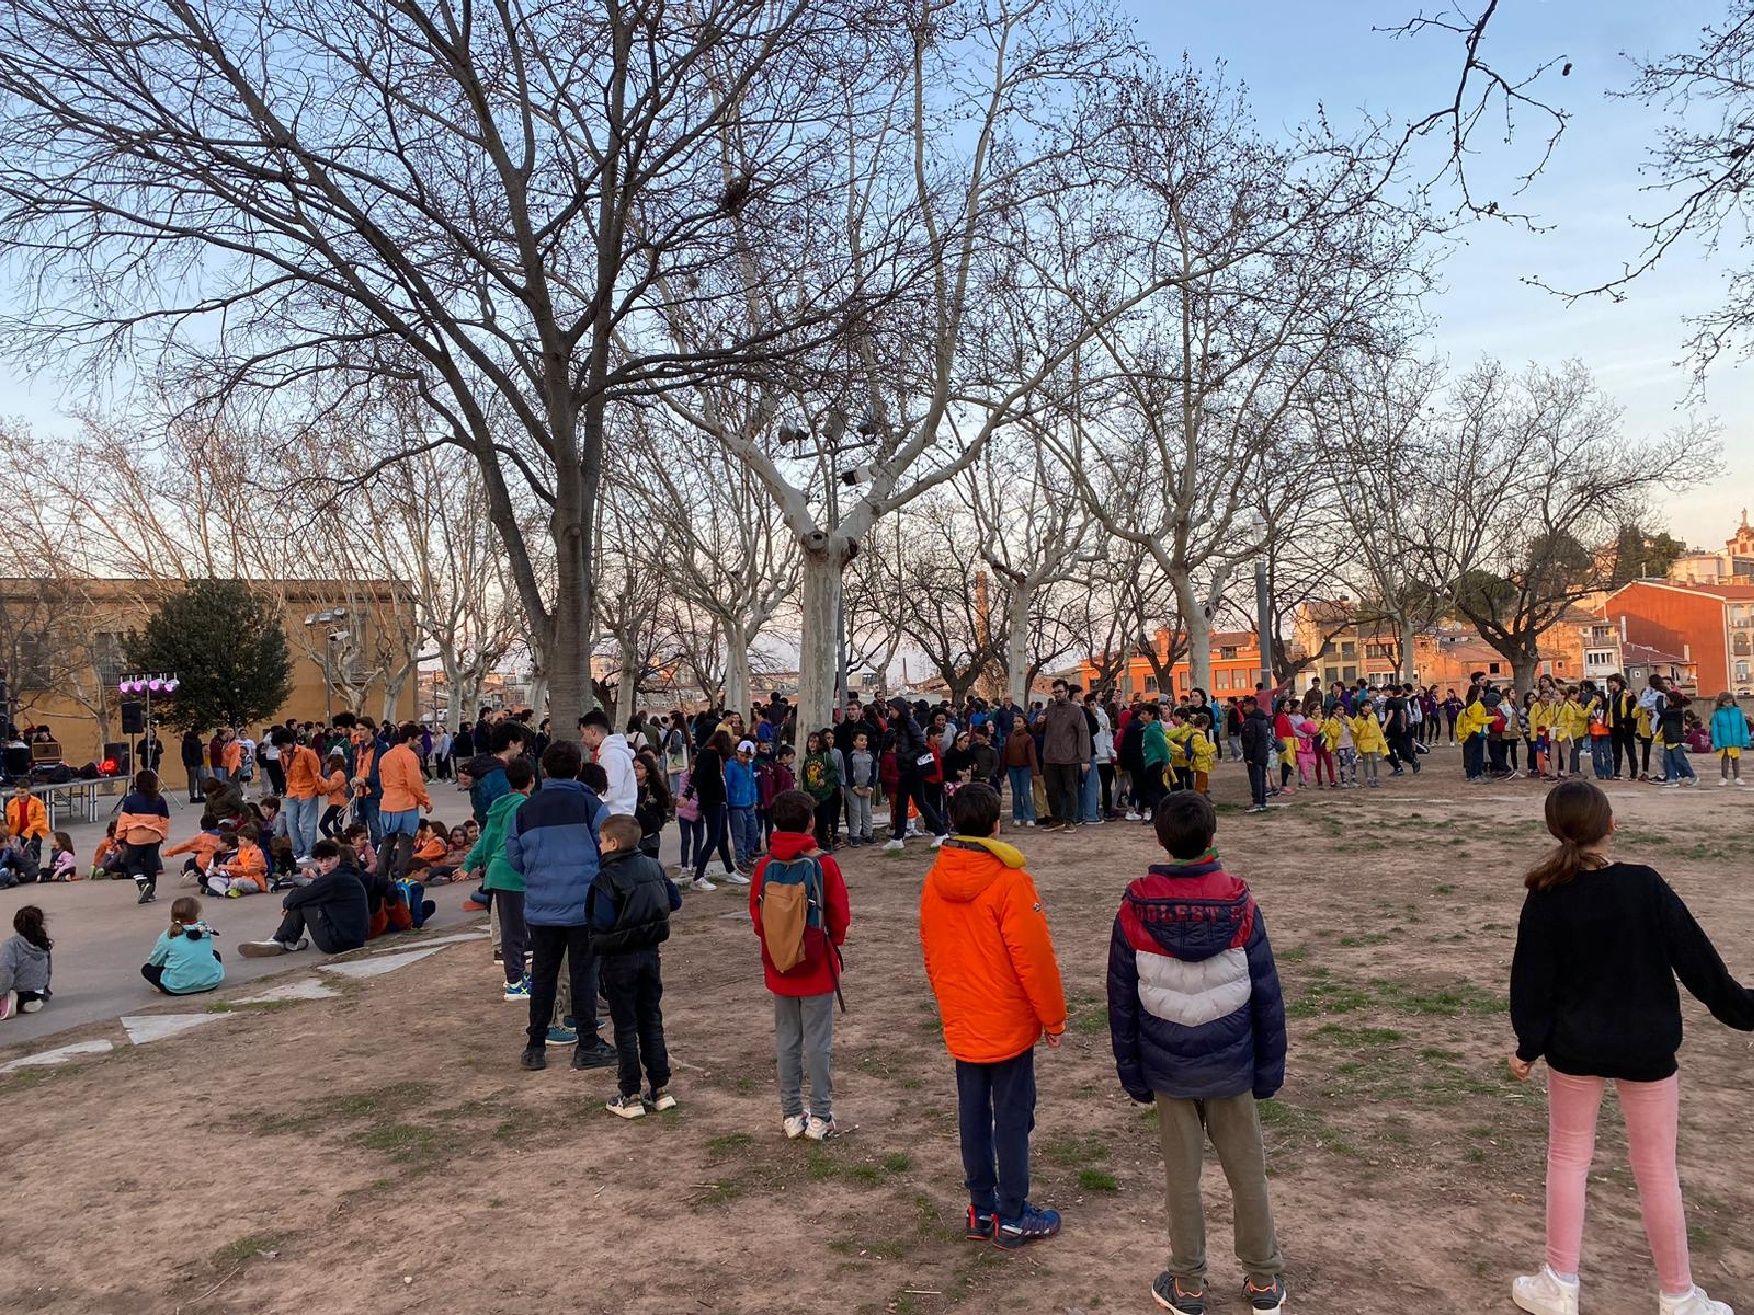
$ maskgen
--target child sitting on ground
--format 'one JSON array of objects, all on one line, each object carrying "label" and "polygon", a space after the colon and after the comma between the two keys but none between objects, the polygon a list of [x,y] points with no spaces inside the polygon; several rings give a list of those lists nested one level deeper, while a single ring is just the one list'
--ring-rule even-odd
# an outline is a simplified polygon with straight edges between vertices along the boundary
[{"label": "child sitting on ground", "polygon": [[[681,908],[681,894],[657,860],[640,851],[641,830],[637,819],[617,814],[602,821],[600,836],[601,865],[586,898],[593,950],[598,959],[600,988],[609,1005],[618,1060],[618,1093],[604,1108],[625,1119],[641,1118],[647,1112],[674,1109],[677,1100],[667,1092],[671,1072],[663,1031],[661,967],[658,946],[669,937],[669,915]],[[647,1079],[646,1095],[641,1096],[641,1066]]]},{"label": "child sitting on ground", "polygon": [[[840,948],[850,922],[850,906],[843,876],[835,860],[821,851],[814,835],[815,801],[794,788],[775,795],[769,807],[774,827],[767,854],[755,866],[749,891],[749,913],[761,950],[766,988],[774,997],[775,1039],[782,1128],[787,1139],[825,1140],[836,1132],[832,1109],[831,1049],[835,1000],[840,976]],[[804,1103],[802,1082],[809,1075],[810,1105]]]},{"label": "child sitting on ground", "polygon": [[99,880],[113,877],[121,870],[122,848],[115,835],[116,824],[113,820],[106,824],[105,833],[94,851],[88,875],[90,879]]},{"label": "child sitting on ground", "polygon": [[184,896],[172,902],[170,928],[160,935],[141,970],[142,975],[154,988],[168,995],[204,993],[215,990],[224,980],[224,968],[215,942],[215,932],[201,920],[201,904],[196,898]]},{"label": "child sitting on ground", "polygon": [[1057,1234],[1062,1220],[1056,1211],[1037,1208],[1027,1200],[1029,1145],[1035,1106],[1034,1047],[1044,1035],[1050,1048],[1058,1049],[1067,1024],[1067,1006],[1048,925],[1021,852],[997,839],[1001,800],[988,785],[976,783],[959,790],[950,800],[951,837],[942,845],[924,884],[920,905],[920,932],[925,969],[938,1005],[946,1045],[955,1062],[962,1157],[970,1196],[965,1233],[971,1239],[987,1239],[1008,1250]]},{"label": "child sitting on ground", "polygon": [[1547,1255],[1540,1272],[1513,1281],[1514,1304],[1532,1315],[1577,1315],[1586,1190],[1598,1113],[1608,1079],[1615,1080],[1645,1227],[1660,1284],[1659,1315],[1730,1315],[1730,1307],[1709,1298],[1693,1281],[1676,1151],[1679,1099],[1676,1055],[1683,1033],[1676,978],[1722,1023],[1742,1031],[1754,1031],[1754,992],[1736,982],[1680,897],[1648,866],[1614,861],[1610,855],[1615,825],[1609,797],[1594,783],[1575,778],[1554,787],[1544,800],[1546,826],[1561,844],[1523,878],[1526,892],[1511,969],[1510,1014],[1518,1045],[1508,1064],[1515,1079],[1527,1080],[1537,1059],[1548,1060]]},{"label": "child sitting on ground", "polygon": [[162,850],[163,857],[168,858],[185,854],[190,855],[183,864],[182,884],[189,886],[198,885],[221,851],[227,847],[227,842],[220,829],[217,821],[211,812],[204,812],[199,822],[200,830],[186,842]]},{"label": "child sitting on ground", "polygon": [[1280,1311],[1285,1300],[1284,1272],[1268,1197],[1257,1100],[1273,1097],[1283,1083],[1287,1041],[1283,998],[1263,920],[1246,884],[1224,871],[1212,846],[1218,820],[1210,802],[1198,795],[1182,793],[1167,797],[1155,816],[1156,837],[1169,858],[1128,885],[1111,936],[1108,976],[1108,1018],[1120,1084],[1135,1101],[1156,1104],[1168,1184],[1171,1246],[1170,1267],[1152,1285],[1157,1305],[1187,1315],[1206,1312],[1205,1229],[1200,1193],[1204,1142],[1209,1134],[1232,1191],[1235,1250],[1246,1272],[1245,1298],[1256,1312]]},{"label": "child sitting on ground", "polygon": [[51,843],[51,859],[47,880],[58,882],[76,881],[81,879],[72,840],[69,833],[63,830],[52,832]]},{"label": "child sitting on ground", "polygon": [[216,858],[203,883],[204,888],[212,895],[234,899],[257,893],[265,893],[269,887],[267,856],[258,843],[258,834],[254,824],[247,824],[236,832],[224,832],[221,837],[226,847]]},{"label": "child sitting on ground", "polygon": [[17,910],[13,919],[14,934],[0,948],[0,1022],[19,1013],[29,1014],[39,1011],[51,996],[52,958],[53,941],[47,935],[45,918],[41,907],[26,904]]}]

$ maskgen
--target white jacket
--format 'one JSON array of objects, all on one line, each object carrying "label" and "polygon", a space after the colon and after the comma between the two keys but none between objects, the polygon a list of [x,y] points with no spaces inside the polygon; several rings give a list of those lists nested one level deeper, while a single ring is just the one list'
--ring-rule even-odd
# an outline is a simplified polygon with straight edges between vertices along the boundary
[{"label": "white jacket", "polygon": [[603,801],[611,815],[634,815],[637,802],[637,783],[634,771],[634,754],[624,735],[617,733],[606,737],[598,750],[597,761],[604,769],[608,778],[607,789]]}]

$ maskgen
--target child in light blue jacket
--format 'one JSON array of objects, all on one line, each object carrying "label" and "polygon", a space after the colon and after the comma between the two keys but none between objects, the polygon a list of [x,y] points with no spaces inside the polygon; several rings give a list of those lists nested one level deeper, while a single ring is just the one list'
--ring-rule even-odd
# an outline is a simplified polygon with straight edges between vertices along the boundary
[{"label": "child in light blue jacket", "polygon": [[216,933],[201,920],[201,903],[193,897],[181,897],[172,903],[170,928],[160,935],[141,971],[144,978],[165,995],[179,995],[210,992],[223,982],[224,969],[215,941]]},{"label": "child in light blue jacket", "polygon": [[1732,694],[1725,692],[1718,696],[1710,725],[1711,745],[1720,757],[1720,786],[1744,786],[1740,771],[1740,758],[1750,747],[1751,741],[1748,720]]}]

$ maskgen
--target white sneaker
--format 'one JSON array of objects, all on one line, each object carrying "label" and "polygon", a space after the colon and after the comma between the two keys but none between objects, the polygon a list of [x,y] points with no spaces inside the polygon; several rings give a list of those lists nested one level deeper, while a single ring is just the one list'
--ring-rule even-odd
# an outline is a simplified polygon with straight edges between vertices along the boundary
[{"label": "white sneaker", "polygon": [[1137,822],[1142,820],[1142,815],[1135,811],[1128,811],[1125,815],[1125,820],[1133,822]]},{"label": "white sneaker", "polygon": [[693,880],[690,884],[692,889],[696,891],[709,892],[715,891],[717,887],[714,883],[708,880],[704,877],[700,877]]},{"label": "white sneaker", "polygon": [[899,839],[892,839],[884,845],[886,852],[899,852],[903,850],[905,846],[903,841]]},{"label": "white sneaker", "polygon": [[742,886],[749,886],[751,883],[751,878],[740,872],[733,872],[724,875],[724,881],[728,884]]},{"label": "white sneaker", "polygon": [[1726,777],[1720,777],[1719,785],[1721,789],[1730,787],[1731,783],[1730,779]]},{"label": "white sneaker", "polygon": [[1732,783],[1735,786],[1740,787],[1744,787],[1746,783],[1740,776],[1733,778]]},{"label": "white sneaker", "polygon": [[785,1116],[782,1121],[782,1128],[787,1139],[793,1141],[806,1134],[808,1128],[811,1121],[808,1111],[801,1114],[792,1116]]},{"label": "white sneaker", "polygon": [[[804,1135],[810,1141],[821,1142],[837,1135],[838,1130],[832,1118],[825,1120],[813,1115],[809,1117]],[[1718,1311],[1708,1311],[1703,1308],[1696,1315],[1719,1315]],[[1695,1315],[1697,1313],[1689,1311],[1684,1315]],[[1668,1311],[1664,1315],[1671,1315]]]},{"label": "white sneaker", "polygon": [[1024,825],[1029,828],[1034,828],[1038,825],[1036,820],[1031,819],[1025,822]]},{"label": "white sneaker", "polygon": [[19,1010],[22,1014],[29,1015],[39,1012],[43,1007],[45,1002],[41,998],[23,1002],[19,1006]]},{"label": "white sneaker", "polygon": [[1733,1315],[1732,1308],[1725,1303],[1713,1300],[1699,1286],[1694,1286],[1689,1293],[1679,1296],[1659,1295],[1659,1315]]},{"label": "white sneaker", "polygon": [[948,838],[948,836],[942,835],[938,835],[933,838],[930,847],[935,850],[941,848]]},{"label": "white sneaker", "polygon": [[287,953],[288,947],[279,941],[268,939],[269,940],[249,941],[241,943],[238,948],[240,955],[249,958],[276,957]]},{"label": "white sneaker", "polygon": [[1515,1306],[1532,1315],[1577,1315],[1580,1286],[1576,1280],[1568,1283],[1558,1277],[1549,1266],[1544,1265],[1536,1275],[1519,1277],[1512,1281],[1512,1296]]}]

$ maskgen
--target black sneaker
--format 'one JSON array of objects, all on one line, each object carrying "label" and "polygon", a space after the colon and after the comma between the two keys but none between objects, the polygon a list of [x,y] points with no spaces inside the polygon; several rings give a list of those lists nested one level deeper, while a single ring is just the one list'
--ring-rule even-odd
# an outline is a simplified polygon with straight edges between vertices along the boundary
[{"label": "black sneaker", "polygon": [[1203,1286],[1190,1291],[1180,1286],[1179,1281],[1166,1270],[1157,1277],[1151,1288],[1152,1297],[1158,1306],[1182,1315],[1204,1315],[1208,1309]]},{"label": "black sneaker", "polygon": [[582,1042],[575,1047],[570,1066],[575,1070],[587,1070],[615,1065],[618,1061],[618,1051],[597,1037],[590,1043]]},{"label": "black sneaker", "polygon": [[520,1067],[526,1071],[540,1071],[546,1069],[546,1056],[544,1046],[528,1045],[523,1050],[520,1060]]},{"label": "black sneaker", "polygon": [[1282,1310],[1287,1297],[1285,1284],[1281,1278],[1274,1277],[1267,1286],[1257,1285],[1252,1279],[1244,1283],[1243,1295],[1254,1311],[1271,1315]]},{"label": "black sneaker", "polygon": [[989,1241],[993,1237],[996,1221],[996,1212],[978,1210],[973,1204],[968,1207],[965,1225],[965,1238],[969,1240]]}]

